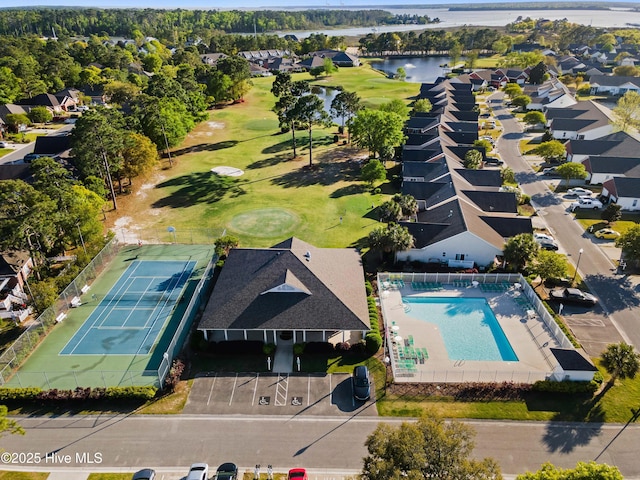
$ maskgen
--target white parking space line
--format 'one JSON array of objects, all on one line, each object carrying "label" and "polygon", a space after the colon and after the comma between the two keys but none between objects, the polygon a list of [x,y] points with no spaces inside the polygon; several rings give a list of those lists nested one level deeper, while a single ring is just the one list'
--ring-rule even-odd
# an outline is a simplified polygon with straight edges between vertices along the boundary
[{"label": "white parking space line", "polygon": [[[288,383],[288,379],[289,379],[288,375],[284,376],[279,374],[278,379],[276,386],[276,391],[274,403],[275,406],[285,406],[287,403]],[[282,393],[282,389],[284,389],[284,393]]]},{"label": "white parking space line", "polygon": [[229,403],[229,405],[231,405],[233,400],[233,397],[235,392],[238,376],[238,374],[236,374],[230,398]]},{"label": "white parking space line", "polygon": [[331,373],[329,376],[329,396],[330,404],[333,405],[333,394],[332,383],[332,379],[333,375]]},{"label": "white parking space line", "polygon": [[257,388],[259,380],[259,373],[257,373],[256,376],[255,384],[254,385],[253,396],[251,404],[252,406],[255,405],[255,400],[257,392]]},{"label": "white parking space line", "polygon": [[307,395],[307,406],[311,405],[310,404],[310,399],[311,395],[310,394],[311,376],[308,376],[308,380]]},{"label": "white parking space line", "polygon": [[210,391],[207,402],[207,405],[209,405],[214,388],[217,377],[217,375],[216,374],[213,378],[213,381],[211,386]]},{"label": "white parking space line", "polygon": [[595,318],[570,318],[564,317],[570,324],[574,326],[595,327],[604,327],[605,325],[603,321],[599,319]]}]

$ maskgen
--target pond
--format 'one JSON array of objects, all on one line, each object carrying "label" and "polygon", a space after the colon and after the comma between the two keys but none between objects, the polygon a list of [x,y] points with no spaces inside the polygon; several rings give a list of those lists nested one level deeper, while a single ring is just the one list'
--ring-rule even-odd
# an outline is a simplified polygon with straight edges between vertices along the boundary
[{"label": "pond", "polygon": [[331,115],[331,104],[333,100],[340,92],[340,90],[333,88],[313,85],[311,88],[311,93],[315,94],[322,99],[324,103],[324,107],[325,111],[329,114],[334,121],[338,122],[340,119]]},{"label": "pond", "polygon": [[394,75],[399,67],[404,68],[407,76],[405,81],[419,83],[432,83],[439,77],[447,73],[447,71],[443,69],[443,65],[449,65],[451,58],[440,55],[439,57],[415,57],[389,58],[379,61],[372,62],[373,67],[390,75]]}]

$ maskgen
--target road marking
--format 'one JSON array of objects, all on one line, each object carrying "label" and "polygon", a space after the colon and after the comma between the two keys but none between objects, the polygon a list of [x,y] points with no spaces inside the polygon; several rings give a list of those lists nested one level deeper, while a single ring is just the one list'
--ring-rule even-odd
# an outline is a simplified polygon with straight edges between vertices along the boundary
[{"label": "road marking", "polygon": [[[276,406],[283,406],[287,404],[288,382],[288,375],[284,376],[279,374],[278,376],[278,380],[276,384],[276,388],[274,404]],[[282,389],[284,389],[284,393],[281,392]]]},{"label": "road marking", "polygon": [[210,391],[209,396],[207,401],[207,405],[211,404],[210,403],[211,398],[215,384],[216,379],[217,377],[217,373],[213,378],[213,380]]},{"label": "road marking", "polygon": [[598,327],[604,327],[605,325],[603,321],[599,319],[593,318],[569,318],[565,317],[565,320],[572,326]]},{"label": "road marking", "polygon": [[308,380],[307,397],[307,406],[311,405],[310,404],[310,392],[311,376],[308,376]]},{"label": "road marking", "polygon": [[254,387],[253,396],[251,404],[253,407],[255,404],[255,400],[257,391],[257,387],[259,380],[259,373],[256,374],[256,375]]},{"label": "road marking", "polygon": [[233,398],[235,392],[238,376],[238,374],[236,374],[234,381],[233,387],[231,393],[231,394],[229,402],[229,406],[232,404]]}]

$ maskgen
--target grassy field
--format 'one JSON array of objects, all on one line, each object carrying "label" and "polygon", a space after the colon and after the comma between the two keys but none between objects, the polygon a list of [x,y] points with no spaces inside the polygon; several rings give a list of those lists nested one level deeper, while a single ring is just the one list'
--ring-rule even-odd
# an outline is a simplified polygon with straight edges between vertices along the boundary
[{"label": "grassy field", "polygon": [[50,474],[46,472],[30,472],[8,471],[0,471],[0,480],[45,480]]},{"label": "grassy field", "polygon": [[[353,160],[365,158],[368,153],[332,142],[338,128],[314,130],[314,168],[309,168],[308,132],[295,132],[299,147],[297,158],[293,159],[291,133],[280,134],[275,113],[270,111],[276,101],[270,91],[273,78],[256,78],[252,89],[243,102],[210,112],[210,120],[199,125],[189,136],[182,146],[172,153],[175,163],[173,168],[158,171],[155,177],[138,181],[138,193],[120,199],[117,216],[112,212],[108,220],[112,227],[117,217],[128,216],[141,233],[164,230],[173,225],[178,231],[195,228],[227,229],[228,233],[238,236],[243,246],[266,247],[293,235],[320,247],[343,247],[357,244],[377,223],[372,207],[383,202],[392,190],[389,185],[382,185],[382,194],[372,194],[359,179],[361,166]],[[387,79],[367,66],[351,69],[344,68],[334,75],[311,83],[324,86],[341,86],[350,91],[357,91],[365,105],[378,105],[399,97],[409,103],[419,90],[419,85]],[[238,178],[214,176],[210,171],[214,166],[232,166],[243,170],[245,174]],[[295,74],[293,80],[312,79],[307,73]]]}]

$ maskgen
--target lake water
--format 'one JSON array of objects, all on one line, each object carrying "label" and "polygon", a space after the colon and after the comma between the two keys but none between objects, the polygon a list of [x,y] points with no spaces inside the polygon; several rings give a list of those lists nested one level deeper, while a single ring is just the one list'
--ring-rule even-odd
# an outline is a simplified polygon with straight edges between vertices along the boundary
[{"label": "lake water", "polygon": [[533,9],[519,10],[467,11],[452,11],[442,8],[418,8],[414,7],[402,8],[381,8],[393,14],[409,14],[426,15],[432,18],[439,18],[441,23],[425,25],[385,25],[374,28],[368,27],[348,28],[344,29],[283,32],[277,32],[282,36],[290,32],[301,38],[307,38],[310,34],[319,32],[334,36],[361,36],[372,32],[379,33],[431,29],[437,29],[467,25],[492,27],[503,26],[514,21],[518,16],[554,20],[567,19],[569,22],[597,27],[625,27],[627,23],[635,23],[640,24],[640,13],[626,9],[598,10],[537,10]]},{"label": "lake water", "polygon": [[372,66],[377,69],[389,74],[395,74],[400,66],[404,68],[407,76],[405,81],[419,83],[430,83],[435,81],[439,77],[444,75],[442,64],[449,64],[451,58],[445,57],[412,57],[410,58],[387,58],[382,61],[372,62]]}]

